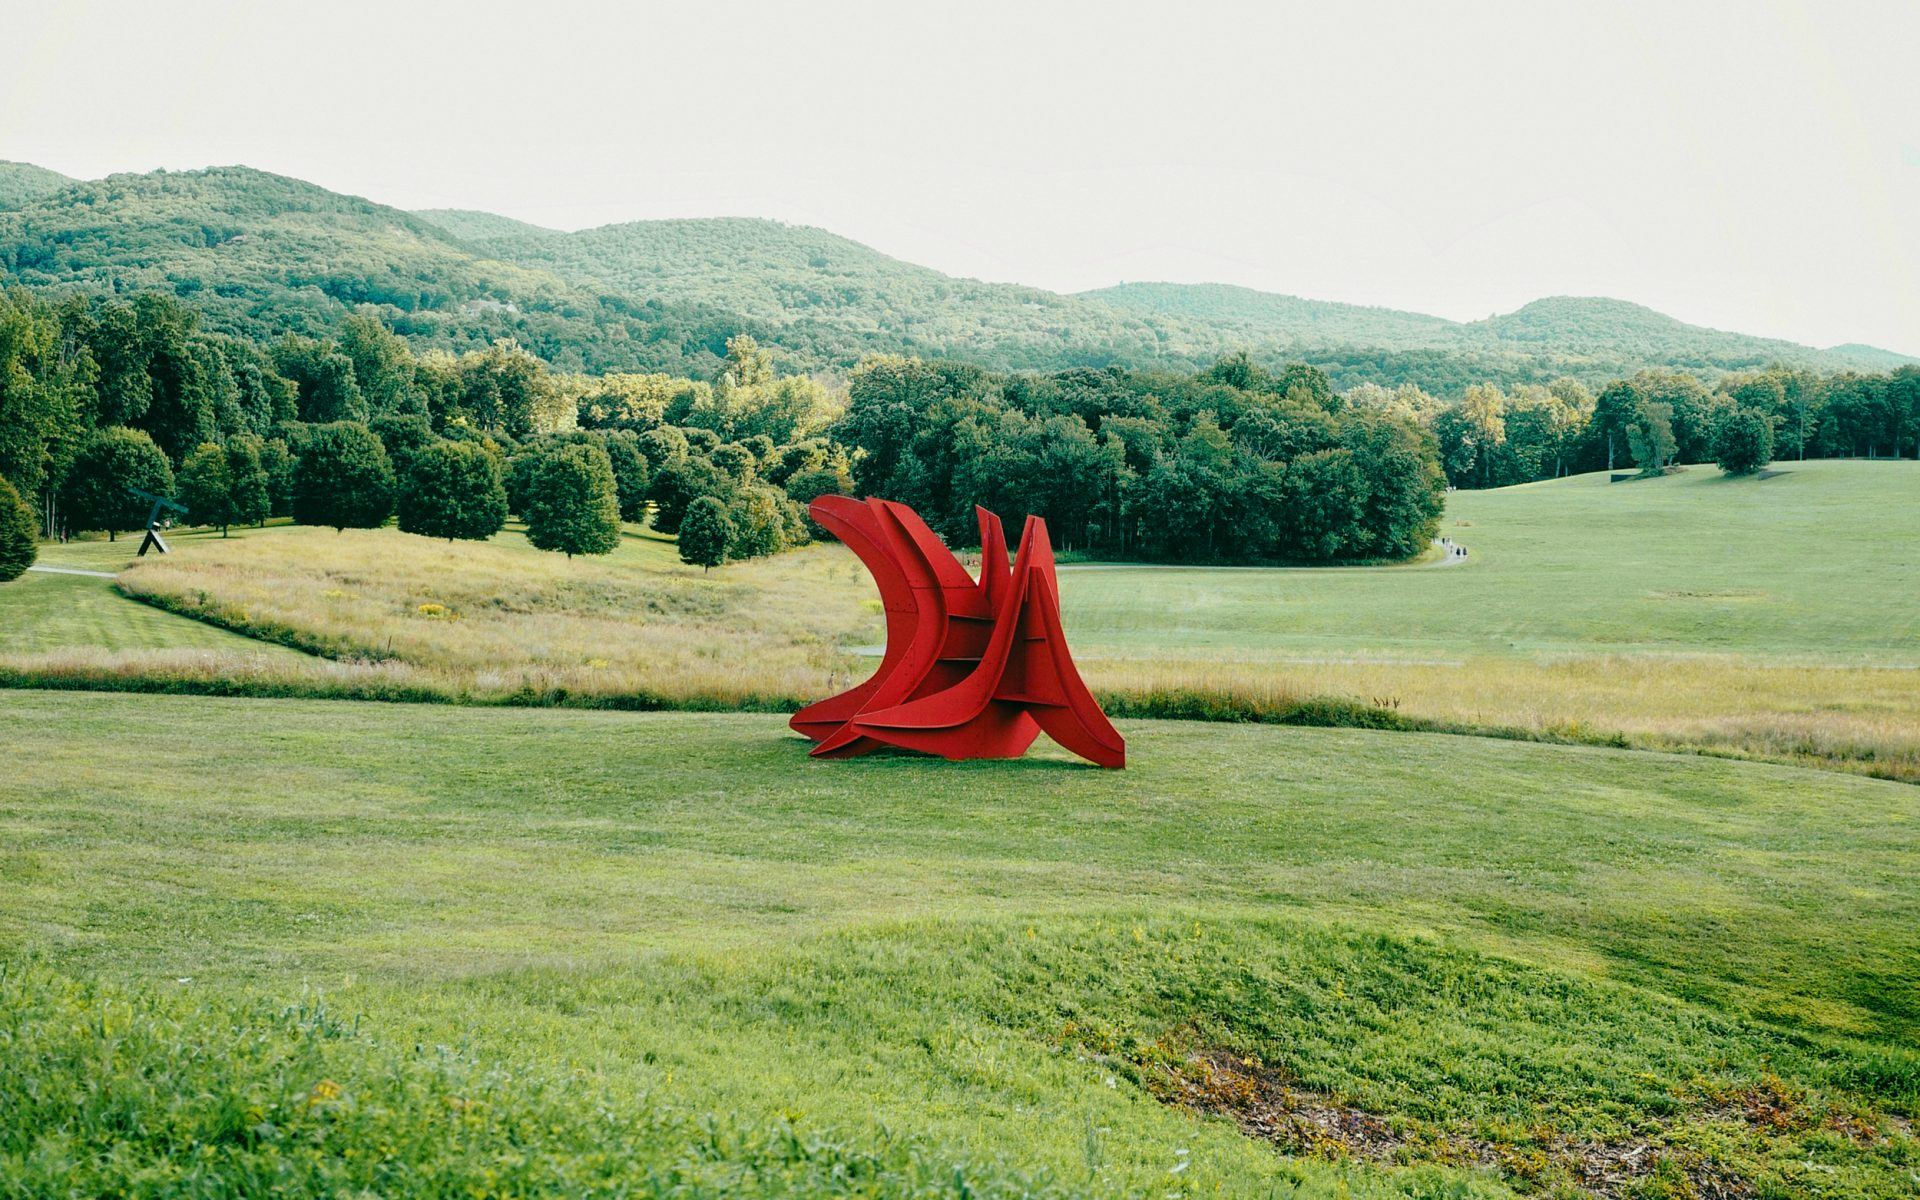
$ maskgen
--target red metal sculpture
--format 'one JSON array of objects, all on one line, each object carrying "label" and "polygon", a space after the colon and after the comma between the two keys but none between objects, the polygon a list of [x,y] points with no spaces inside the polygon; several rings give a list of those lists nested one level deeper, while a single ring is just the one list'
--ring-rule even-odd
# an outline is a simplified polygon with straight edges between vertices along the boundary
[{"label": "red metal sculpture", "polygon": [[825,495],[809,506],[812,518],[836,534],[868,566],[881,592],[888,632],[881,667],[865,683],[801,709],[790,721],[792,728],[816,742],[814,757],[852,757],[887,745],[956,759],[1020,757],[1043,729],[1060,745],[1103,767],[1123,768],[1126,747],[1077,673],[1062,632],[1054,563],[1044,521],[1029,515],[1012,567],[1008,566],[1004,531],[996,515],[976,507],[982,546],[981,578],[975,580],[911,508],[891,501]]}]

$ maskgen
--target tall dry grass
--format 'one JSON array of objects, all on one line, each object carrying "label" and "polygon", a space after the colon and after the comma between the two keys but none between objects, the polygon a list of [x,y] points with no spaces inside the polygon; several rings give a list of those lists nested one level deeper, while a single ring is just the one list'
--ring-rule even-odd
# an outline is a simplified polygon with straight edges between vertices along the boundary
[{"label": "tall dry grass", "polygon": [[710,707],[778,707],[832,689],[858,668],[847,647],[880,638],[880,620],[856,562],[822,546],[708,573],[679,563],[669,542],[634,534],[612,556],[574,559],[533,551],[511,534],[491,543],[446,543],[383,530],[334,532],[293,527],[134,565],[117,582],[124,594],[184,615],[339,661],[408,667],[414,685],[461,699],[542,701],[629,697]]},{"label": "tall dry grass", "polygon": [[1539,660],[1474,657],[1450,663],[1365,662],[1313,663],[1095,659],[1081,663],[1091,686],[1124,708],[1166,707],[1182,696],[1207,698],[1227,715],[1237,708],[1253,713],[1299,706],[1308,697],[1335,698],[1425,728],[1496,732],[1506,736],[1728,754],[1841,768],[1886,778],[1920,782],[1920,671],[1895,668],[1778,666],[1710,656],[1589,656]]}]

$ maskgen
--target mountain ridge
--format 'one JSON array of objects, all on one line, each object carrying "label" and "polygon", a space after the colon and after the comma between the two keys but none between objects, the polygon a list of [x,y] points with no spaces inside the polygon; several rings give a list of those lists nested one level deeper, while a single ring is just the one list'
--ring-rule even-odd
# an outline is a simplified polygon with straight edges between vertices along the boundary
[{"label": "mountain ridge", "polygon": [[1691,325],[1631,301],[1551,296],[1475,322],[1215,284],[1130,283],[1073,294],[947,275],[817,227],[740,216],[620,222],[569,233],[467,208],[407,211],[247,166],[121,174],[80,182],[22,164],[3,164],[0,188],[13,181],[21,200],[0,206],[0,282],[58,289],[166,289],[204,306],[214,327],[255,334],[318,333],[360,304],[376,304],[406,336],[454,350],[510,335],[567,369],[707,371],[733,331],[750,331],[793,368],[843,370],[874,351],[960,359],[1003,370],[1121,366],[1186,370],[1242,348],[1268,361],[1298,359],[1324,366],[1339,383],[1410,381],[1453,394],[1471,382],[1536,382],[1564,373],[1595,381],[1658,365],[1720,373],[1782,362],[1824,370],[1885,369],[1917,359],[1854,343],[1827,350]]},{"label": "mountain ridge", "polygon": [[10,209],[79,182],[60,173],[28,163],[0,159],[0,210]]}]

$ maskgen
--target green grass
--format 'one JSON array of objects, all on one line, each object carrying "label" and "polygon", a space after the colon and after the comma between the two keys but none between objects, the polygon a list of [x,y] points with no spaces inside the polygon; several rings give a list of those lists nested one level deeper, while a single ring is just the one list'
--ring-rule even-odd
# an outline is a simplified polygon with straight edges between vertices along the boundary
[{"label": "green grass", "polygon": [[[135,602],[115,591],[112,580],[87,576],[32,571],[0,587],[0,654],[28,654],[79,648],[110,653],[154,650],[225,651],[277,659],[297,657],[281,648]],[[138,537],[113,540],[92,540],[42,545],[36,565],[116,573],[134,561],[139,545]],[[184,533],[169,536],[171,542],[190,545],[218,534]]]},{"label": "green grass", "polygon": [[1753,660],[1835,665],[1920,666],[1920,462],[1821,461],[1777,464],[1773,479],[1729,479],[1710,466],[1659,479],[1610,484],[1605,473],[1502,489],[1450,494],[1443,531],[1471,548],[1462,567],[1343,571],[1071,568],[1062,588],[1064,612],[1083,654],[1272,660],[1370,657],[1448,661],[1472,656],[1653,655],[1734,655]]},{"label": "green grass", "polygon": [[[1440,736],[1127,721],[1131,769],[1100,773],[1046,753],[1017,763],[949,765],[908,757],[815,763],[773,717],[12,693],[7,698],[12,768],[0,788],[0,1115],[0,1194],[238,1194],[271,1180],[287,1193],[576,1194],[616,1177],[638,1194],[1572,1195],[1581,1161],[1642,1147],[1644,1170],[1605,1190],[1618,1195],[1909,1195],[1920,1154],[1905,1122],[1919,1111],[1920,793],[1896,784],[1760,764]],[[1301,1143],[1285,1154],[1164,1098],[1238,1103],[1204,1065],[1251,1060],[1301,1095],[1377,1117],[1393,1132],[1382,1162]],[[132,725],[166,732],[127,746]]]}]

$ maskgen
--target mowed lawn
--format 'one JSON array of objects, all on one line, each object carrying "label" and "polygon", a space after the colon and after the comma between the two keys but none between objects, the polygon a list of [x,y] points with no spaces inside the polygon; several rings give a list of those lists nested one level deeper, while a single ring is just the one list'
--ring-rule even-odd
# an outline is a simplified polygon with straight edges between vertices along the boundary
[{"label": "mowed lawn", "polygon": [[[107,654],[161,650],[212,651],[283,658],[299,657],[291,652],[198,621],[173,615],[127,598],[116,591],[110,577],[31,571],[0,588],[0,655],[33,654],[82,648]],[[136,536],[111,541],[94,540],[42,545],[36,565],[115,574],[134,561],[140,543]],[[191,546],[215,534],[185,533],[171,537],[175,543]]]},{"label": "mowed lawn", "polygon": [[1778,463],[1770,479],[1729,479],[1710,466],[1655,480],[1612,483],[1602,474],[1450,496],[1443,532],[1470,548],[1464,565],[1342,570],[1263,570],[1090,566],[1067,568],[1061,584],[1066,623],[1090,679],[1112,695],[1199,686],[1255,704],[1286,694],[1339,696],[1462,727],[1814,762],[1900,779],[1920,780],[1920,468],[1912,461]]},{"label": "mowed lawn", "polygon": [[5,695],[11,765],[0,790],[0,1181],[15,1194],[876,1195],[1910,1196],[1919,1169],[1920,791],[1901,784],[1765,764],[1460,737],[1129,721],[1130,769],[1103,773],[1049,752],[1015,763],[950,765],[907,756],[815,763],[777,717],[11,692]]},{"label": "mowed lawn", "polygon": [[1451,492],[1442,532],[1469,547],[1467,563],[1447,568],[1256,570],[1070,567],[1062,606],[1086,653],[1236,661],[1375,658],[1448,662],[1479,656],[1734,655],[1752,662],[1920,667],[1920,462],[1817,461],[1776,464],[1772,478],[1730,479],[1708,465],[1656,480],[1610,483],[1605,472],[1495,490]]}]

